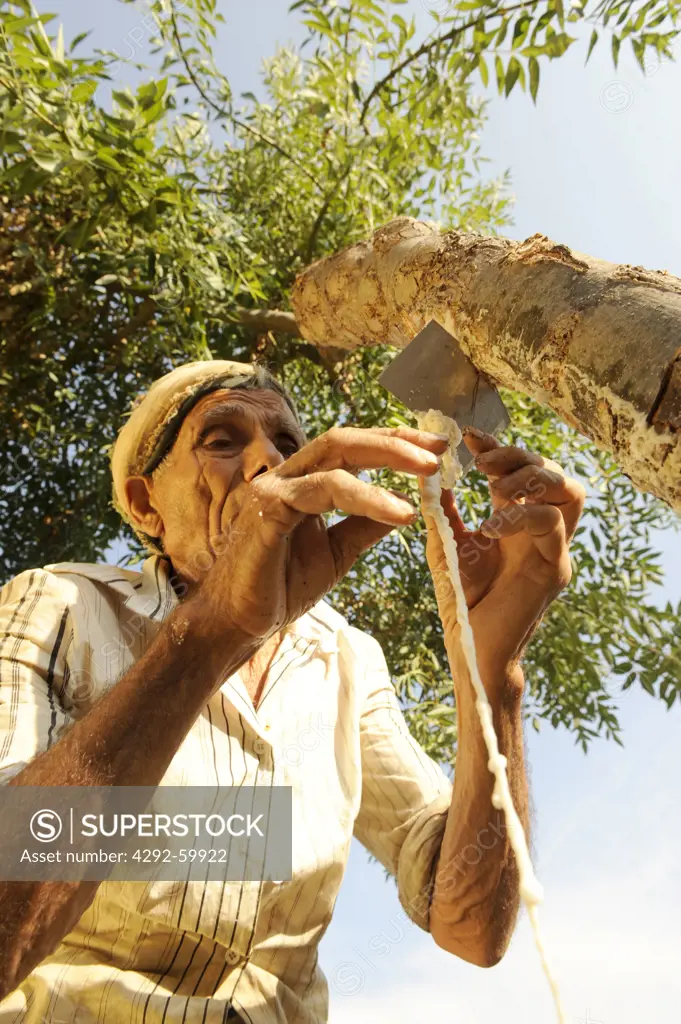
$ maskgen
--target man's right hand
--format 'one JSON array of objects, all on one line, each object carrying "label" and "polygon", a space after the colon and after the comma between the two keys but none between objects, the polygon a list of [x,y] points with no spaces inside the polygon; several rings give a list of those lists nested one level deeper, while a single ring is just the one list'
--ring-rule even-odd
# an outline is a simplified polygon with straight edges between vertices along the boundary
[{"label": "man's right hand", "polygon": [[[424,476],[437,472],[438,458],[446,449],[447,439],[409,427],[365,429],[335,427],[311,441],[282,463],[229,493],[221,505],[211,505],[209,530],[212,564],[189,604],[194,604],[202,621],[202,633],[213,636],[217,642],[228,628],[262,641],[292,622],[321,599],[351,568],[356,559],[395,527],[412,523],[419,514],[408,502],[389,491],[356,479],[360,470],[384,468]],[[327,529],[322,513],[336,510],[348,516]]]}]

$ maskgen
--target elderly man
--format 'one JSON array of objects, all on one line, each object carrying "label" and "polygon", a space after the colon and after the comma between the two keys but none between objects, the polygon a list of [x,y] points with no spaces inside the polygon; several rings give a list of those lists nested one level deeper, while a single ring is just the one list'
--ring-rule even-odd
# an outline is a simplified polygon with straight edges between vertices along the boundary
[{"label": "elderly man", "polygon": [[[367,550],[390,531],[413,522],[418,513],[404,497],[358,479],[361,469],[390,469],[423,477],[436,471],[447,441],[412,428],[335,428],[307,443],[291,397],[271,375],[256,365],[215,361],[185,364],[158,380],[133,410],[111,453],[115,505],[151,551],[140,573],[107,566],[65,563],[23,573],[4,588],[0,612],[0,778],[10,785],[287,785],[293,791],[293,875],[285,882],[37,882],[0,884],[0,1021],[243,1022],[316,1024],[327,1019],[328,994],[316,949],[331,917],[353,834],[395,875],[403,908],[444,950],[482,967],[497,963],[509,942],[519,903],[516,867],[499,813],[491,805],[492,781],[460,644],[451,586],[441,584],[444,559],[437,531],[428,516],[427,560],[434,575],[457,705],[459,742],[454,785],[409,735],[378,642],[349,624],[322,598]],[[450,491],[441,495],[464,559],[466,592],[478,656],[517,807],[527,823],[527,791],[523,760],[521,652],[542,614],[570,577],[568,546],[585,499],[580,485],[545,467],[541,457],[470,430],[466,440],[488,478],[497,512],[477,534],[464,529]],[[328,528],[322,514],[336,509],[347,516]]]}]

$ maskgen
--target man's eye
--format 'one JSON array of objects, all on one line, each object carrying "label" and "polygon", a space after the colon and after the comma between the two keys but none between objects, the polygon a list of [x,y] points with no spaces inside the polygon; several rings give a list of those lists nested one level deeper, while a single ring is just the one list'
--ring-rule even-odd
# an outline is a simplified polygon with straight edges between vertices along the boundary
[{"label": "man's eye", "polygon": [[278,447],[281,453],[287,456],[294,455],[299,449],[299,445],[294,441],[290,440],[279,443]]},{"label": "man's eye", "polygon": [[205,447],[212,449],[218,449],[235,446],[236,442],[232,438],[226,437],[215,437],[212,439],[207,441]]}]

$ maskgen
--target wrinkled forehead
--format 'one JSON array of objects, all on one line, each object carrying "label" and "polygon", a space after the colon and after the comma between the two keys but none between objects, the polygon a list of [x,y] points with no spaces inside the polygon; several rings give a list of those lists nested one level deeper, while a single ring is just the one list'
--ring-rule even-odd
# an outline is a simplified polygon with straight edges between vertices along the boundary
[{"label": "wrinkled forehead", "polygon": [[256,421],[273,431],[287,431],[302,444],[306,439],[305,433],[284,398],[270,389],[251,388],[249,389],[220,389],[202,397],[187,415],[180,431],[180,436],[187,439],[195,437],[209,425],[232,421],[249,424]]}]

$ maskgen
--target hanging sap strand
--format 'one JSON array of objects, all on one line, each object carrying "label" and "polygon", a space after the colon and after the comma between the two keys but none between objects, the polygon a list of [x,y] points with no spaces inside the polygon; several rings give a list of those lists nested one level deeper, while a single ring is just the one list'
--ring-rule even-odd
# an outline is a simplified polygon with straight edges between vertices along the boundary
[{"label": "hanging sap strand", "polygon": [[423,501],[425,510],[435,521],[443,546],[446,562],[456,599],[457,620],[461,630],[461,643],[470,678],[477,697],[476,706],[484,739],[489,756],[488,767],[495,780],[491,803],[495,808],[503,811],[510,842],[518,868],[520,896],[527,909],[535,942],[543,969],[551,990],[559,1024],[567,1024],[556,979],[549,964],[539,925],[538,905],[543,901],[543,890],[534,872],[523,827],[512,800],[506,769],[507,759],[500,753],[490,705],[479,672],[472,629],[468,617],[468,610],[460,575],[457,545],[449,522],[441,505],[441,488],[452,488],[462,473],[455,451],[463,436],[455,421],[432,408],[426,412],[415,412],[419,429],[448,435],[448,450],[442,458],[442,471],[423,479]]}]

